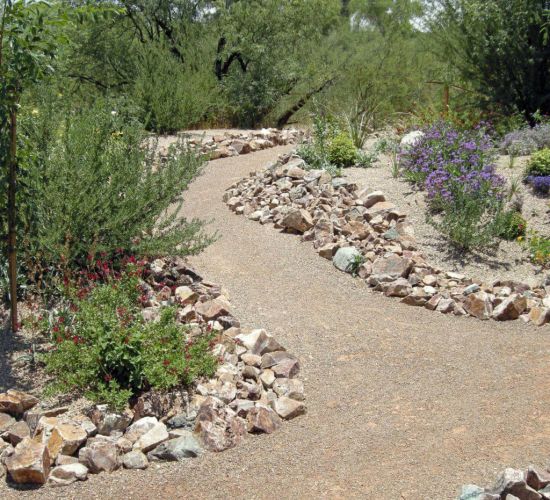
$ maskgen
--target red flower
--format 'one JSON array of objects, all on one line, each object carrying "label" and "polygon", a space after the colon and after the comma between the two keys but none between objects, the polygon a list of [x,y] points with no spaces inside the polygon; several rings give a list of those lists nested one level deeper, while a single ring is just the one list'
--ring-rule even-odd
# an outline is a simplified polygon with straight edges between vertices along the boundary
[{"label": "red flower", "polygon": [[59,332],[60,328],[59,330],[59,326],[55,325],[52,329],[55,333]]},{"label": "red flower", "polygon": [[166,366],[170,365],[171,364],[170,360],[166,359],[163,361],[163,365]]},{"label": "red flower", "polygon": [[112,375],[108,374],[107,373],[104,377],[104,381],[108,383],[109,382],[112,380]]}]

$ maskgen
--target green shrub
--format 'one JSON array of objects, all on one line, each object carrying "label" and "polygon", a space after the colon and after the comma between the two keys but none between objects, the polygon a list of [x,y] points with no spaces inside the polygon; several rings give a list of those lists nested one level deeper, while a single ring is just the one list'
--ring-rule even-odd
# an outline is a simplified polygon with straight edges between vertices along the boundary
[{"label": "green shrub", "polygon": [[89,254],[104,252],[111,255],[119,248],[138,255],[187,254],[198,252],[209,242],[201,232],[201,222],[177,218],[184,190],[201,169],[203,161],[180,140],[171,147],[162,163],[157,153],[157,141],[144,135],[142,125],[122,110],[113,107],[113,103],[102,101],[87,109],[69,113],[41,110],[38,116],[29,117],[23,124],[26,141],[22,180],[24,197],[20,203],[23,232],[20,236],[27,270],[48,267],[70,267],[82,265]]},{"label": "green shrub", "polygon": [[526,241],[527,246],[529,250],[530,257],[533,262],[540,265],[544,267],[550,266],[550,238],[543,236],[538,233],[533,231],[529,235]]},{"label": "green shrub", "polygon": [[146,323],[141,316],[139,279],[136,272],[123,273],[118,280],[112,279],[91,289],[83,288],[72,290],[69,306],[52,318],[48,329],[55,346],[54,350],[45,355],[46,370],[56,378],[49,388],[50,393],[77,391],[98,402],[107,403],[119,408],[125,404],[130,396],[148,388],[168,389],[182,384],[187,385],[200,376],[212,376],[216,368],[216,361],[209,351],[209,344],[213,335],[207,334],[191,339],[186,328],[175,320],[175,309],[166,307],[162,310],[160,321]]},{"label": "green shrub", "polygon": [[550,148],[545,148],[533,154],[527,167],[527,175],[536,176],[550,176]]},{"label": "green shrub", "polygon": [[328,159],[330,163],[340,167],[349,167],[355,164],[358,158],[358,153],[356,148],[348,134],[344,133],[340,133],[330,141],[328,148]]},{"label": "green shrub", "polygon": [[500,234],[500,237],[506,240],[515,240],[520,237],[525,235],[526,231],[527,223],[526,221],[518,211],[514,210],[510,210],[503,214],[501,222],[502,226]]}]

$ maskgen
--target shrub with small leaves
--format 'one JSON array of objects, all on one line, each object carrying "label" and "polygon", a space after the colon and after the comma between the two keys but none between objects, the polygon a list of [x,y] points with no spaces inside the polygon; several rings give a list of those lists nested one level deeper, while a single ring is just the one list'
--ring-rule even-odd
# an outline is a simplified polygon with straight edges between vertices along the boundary
[{"label": "shrub with small leaves", "polygon": [[358,151],[349,135],[344,132],[340,133],[330,141],[328,149],[328,159],[330,163],[340,167],[349,167],[355,164],[358,158]]},{"label": "shrub with small leaves", "polygon": [[190,384],[196,377],[214,375],[217,362],[210,352],[211,333],[205,332],[200,336],[191,338],[186,327],[176,321],[175,310],[169,307],[162,309],[159,322],[145,322],[141,313],[140,298],[142,294],[138,269],[131,266],[119,275],[114,275],[101,284],[79,282],[77,288],[72,288],[68,294],[70,298],[65,308],[51,318],[48,331],[55,346],[44,358],[48,372],[55,376],[55,380],[48,390],[53,393],[74,391],[85,394],[90,399],[117,407],[123,406],[130,396],[150,387],[163,389]]},{"label": "shrub with small leaves", "polygon": [[533,154],[528,164],[526,172],[528,176],[550,176],[550,148],[545,148]]},{"label": "shrub with small leaves", "polygon": [[501,221],[502,228],[500,234],[501,238],[511,241],[524,236],[526,232],[527,224],[526,220],[522,216],[518,211],[514,210],[506,211],[502,216],[502,223]]}]

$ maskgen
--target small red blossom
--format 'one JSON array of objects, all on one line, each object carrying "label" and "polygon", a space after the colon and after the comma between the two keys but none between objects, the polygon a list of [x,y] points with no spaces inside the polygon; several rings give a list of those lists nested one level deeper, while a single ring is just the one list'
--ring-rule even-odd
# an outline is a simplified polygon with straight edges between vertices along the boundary
[{"label": "small red blossom", "polygon": [[108,374],[107,373],[104,377],[104,381],[108,383],[109,382],[112,380],[112,375]]},{"label": "small red blossom", "polygon": [[169,366],[171,364],[170,360],[166,359],[163,361],[163,365],[165,366]]}]

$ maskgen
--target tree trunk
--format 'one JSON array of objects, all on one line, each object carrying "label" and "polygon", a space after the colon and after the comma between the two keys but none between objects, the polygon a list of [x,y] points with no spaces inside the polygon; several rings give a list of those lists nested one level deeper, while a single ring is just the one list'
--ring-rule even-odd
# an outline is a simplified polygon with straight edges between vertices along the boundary
[{"label": "tree trunk", "polygon": [[8,253],[9,275],[12,332],[17,332],[19,326],[18,322],[17,303],[17,273],[16,250],[16,166],[17,162],[16,157],[16,140],[17,120],[15,108],[10,111],[10,150],[8,158],[9,177],[8,182]]}]

